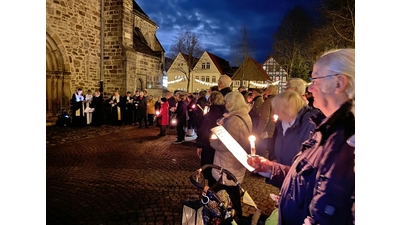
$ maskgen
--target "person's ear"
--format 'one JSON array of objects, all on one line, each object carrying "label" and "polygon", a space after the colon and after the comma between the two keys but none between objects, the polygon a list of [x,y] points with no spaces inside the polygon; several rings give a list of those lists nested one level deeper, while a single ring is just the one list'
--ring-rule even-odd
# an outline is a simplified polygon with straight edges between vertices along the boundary
[{"label": "person's ear", "polygon": [[344,75],[338,75],[336,81],[335,93],[340,93],[345,92],[348,85],[348,77]]}]

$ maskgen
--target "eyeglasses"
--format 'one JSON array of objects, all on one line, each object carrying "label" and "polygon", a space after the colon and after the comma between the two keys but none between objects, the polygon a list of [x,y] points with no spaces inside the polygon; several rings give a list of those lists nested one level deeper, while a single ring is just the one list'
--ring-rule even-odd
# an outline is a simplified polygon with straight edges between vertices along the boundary
[{"label": "eyeglasses", "polygon": [[315,80],[320,79],[331,77],[333,77],[338,75],[340,74],[331,74],[333,75],[328,75],[320,77],[310,78],[312,84],[313,84]]}]

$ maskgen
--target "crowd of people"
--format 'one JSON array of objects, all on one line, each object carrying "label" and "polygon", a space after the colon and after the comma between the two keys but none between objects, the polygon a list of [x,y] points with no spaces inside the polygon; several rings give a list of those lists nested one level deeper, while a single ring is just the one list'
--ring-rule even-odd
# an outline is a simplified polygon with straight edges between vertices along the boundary
[{"label": "crowd of people", "polygon": [[[136,91],[134,96],[131,95],[132,93],[128,91],[125,96],[120,96],[119,92],[116,90],[110,98],[104,99],[102,94],[97,89],[92,96],[91,90],[87,91],[85,96],[80,88],[72,95],[71,102],[73,114],[72,115],[72,125],[76,127],[86,126],[87,125],[100,126],[106,124],[110,124],[115,126],[128,125],[138,125],[139,128],[153,126],[155,121],[154,122],[155,115],[161,108],[161,97],[156,101],[152,95],[147,95],[147,91]],[[160,121],[156,121],[158,127]]]},{"label": "crowd of people", "polygon": [[[125,97],[119,96],[118,91],[103,104],[102,95],[96,90],[93,96],[89,90],[85,96],[79,88],[72,98],[74,125],[85,124],[102,125],[105,115],[109,115],[110,124],[116,125],[137,123],[140,128],[156,125],[160,127],[159,136],[165,136],[167,127],[174,126],[177,131],[177,138],[174,144],[180,144],[185,141],[185,136],[194,136],[200,165],[213,164],[230,171],[241,184],[245,180],[246,168],[218,138],[214,138],[210,129],[216,126],[223,126],[248,154],[250,154],[249,135],[256,136],[256,157],[248,158],[247,163],[255,168],[254,172],[266,178],[266,182],[281,189],[277,203],[276,218],[269,218],[270,224],[306,225],[317,224],[354,224],[355,200],[355,160],[354,142],[355,128],[354,103],[355,99],[355,49],[338,49],[326,52],[318,59],[313,67],[310,86],[300,78],[288,79],[285,91],[278,94],[278,87],[270,84],[266,89],[240,87],[237,92],[231,89],[232,79],[226,75],[221,75],[216,86],[198,93],[168,92],[165,97],[160,96],[155,100],[143,92],[136,92],[134,97],[128,91]],[[205,169],[204,177],[210,187],[222,181],[223,187],[231,197],[236,216],[240,218],[242,212],[240,200],[240,191],[236,184],[224,177],[215,169]],[[109,108],[109,113],[104,112]]]}]

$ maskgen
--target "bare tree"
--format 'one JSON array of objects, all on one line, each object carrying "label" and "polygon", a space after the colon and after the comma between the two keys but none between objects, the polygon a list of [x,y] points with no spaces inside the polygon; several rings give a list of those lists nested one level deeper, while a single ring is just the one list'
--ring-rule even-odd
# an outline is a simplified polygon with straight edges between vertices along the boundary
[{"label": "bare tree", "polygon": [[306,67],[310,67],[310,63],[304,60],[304,55],[302,55],[306,53],[307,45],[306,43],[312,31],[314,23],[309,13],[303,8],[299,6],[296,6],[286,14],[279,27],[277,31],[274,35],[273,53],[272,54],[275,59],[282,65],[287,69],[288,75],[290,77],[304,77],[304,75],[299,73],[301,71],[306,73],[304,69]]},{"label": "bare tree", "polygon": [[[175,37],[175,44],[172,45],[170,51],[175,55],[182,53],[183,57],[185,58],[186,64],[183,64],[183,66],[178,66],[176,69],[184,74],[187,82],[187,91],[189,91],[190,82],[192,81],[191,77],[194,67],[198,61],[204,51],[201,43],[198,36],[192,32],[187,31],[180,34]],[[192,87],[193,89],[193,84]]]},{"label": "bare tree", "polygon": [[[233,49],[231,52],[233,60],[234,65],[241,65],[247,57],[251,57],[253,53],[253,48],[249,40],[248,30],[246,26],[242,26],[240,30],[238,35],[238,39],[236,39],[232,42],[231,47],[232,45],[231,49]],[[242,73],[240,79],[240,86],[242,86],[245,73],[245,71],[243,68]]]},{"label": "bare tree", "polygon": [[325,6],[323,9],[323,13],[327,20],[327,25],[331,27],[335,32],[338,38],[342,39],[343,43],[341,44],[347,45],[344,47],[354,47],[355,41],[355,0],[325,0]]}]

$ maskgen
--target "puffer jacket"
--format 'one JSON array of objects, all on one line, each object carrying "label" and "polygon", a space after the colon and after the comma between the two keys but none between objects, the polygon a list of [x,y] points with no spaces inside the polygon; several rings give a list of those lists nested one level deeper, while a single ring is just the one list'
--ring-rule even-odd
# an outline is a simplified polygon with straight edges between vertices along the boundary
[{"label": "puffer jacket", "polygon": [[292,225],[303,224],[304,219],[311,218],[313,224],[327,225],[348,224],[352,224],[352,207],[353,203],[352,196],[355,190],[355,182],[354,161],[355,157],[354,146],[349,145],[347,141],[355,132],[355,119],[353,114],[350,110],[352,106],[352,102],[348,101],[341,106],[335,113],[321,123],[315,120],[317,127],[313,136],[302,144],[301,151],[296,155],[293,165],[289,167],[273,162],[273,166],[271,178],[267,178],[267,183],[281,187],[279,205],[279,225]]},{"label": "puffer jacket", "polygon": [[[222,125],[230,134],[241,146],[247,153],[250,153],[250,144],[248,138],[251,134],[252,126],[252,122],[246,107],[241,110],[236,112],[231,112],[227,114],[224,114],[224,120]],[[246,171],[246,169],[235,157],[225,146],[219,139],[213,139],[210,144],[215,150],[214,160],[214,164],[223,168],[231,172],[237,179],[239,183],[243,182]],[[236,184],[232,181],[227,179],[225,173],[223,179],[223,180],[227,186],[235,186]],[[214,169],[213,168],[212,173],[213,177],[218,181],[220,177],[220,174],[218,170]],[[243,120],[240,118],[242,116]],[[244,120],[246,123],[245,125]]]}]

